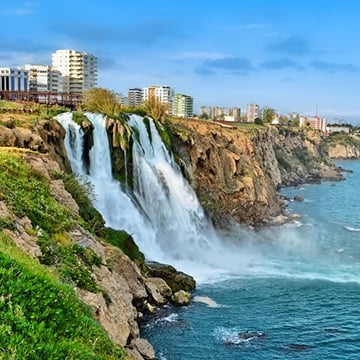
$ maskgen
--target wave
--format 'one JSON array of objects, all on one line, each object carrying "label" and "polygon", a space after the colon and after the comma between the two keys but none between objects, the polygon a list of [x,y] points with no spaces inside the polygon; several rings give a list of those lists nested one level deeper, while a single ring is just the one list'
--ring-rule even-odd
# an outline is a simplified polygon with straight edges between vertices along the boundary
[{"label": "wave", "polygon": [[179,320],[179,315],[176,313],[171,313],[170,315],[163,317],[159,318],[154,322],[157,323],[169,323],[178,322]]},{"label": "wave", "polygon": [[215,338],[221,342],[226,345],[245,345],[255,340],[265,338],[266,336],[264,332],[260,331],[242,331],[237,328],[228,328],[220,326],[220,327],[215,328],[214,333]]},{"label": "wave", "polygon": [[350,232],[360,232],[360,228],[356,228],[348,226],[344,226],[345,229]]},{"label": "wave", "polygon": [[209,307],[213,308],[217,308],[222,306],[220,305],[214,301],[214,300],[209,297],[205,296],[195,296],[193,299],[193,301],[205,304]]}]

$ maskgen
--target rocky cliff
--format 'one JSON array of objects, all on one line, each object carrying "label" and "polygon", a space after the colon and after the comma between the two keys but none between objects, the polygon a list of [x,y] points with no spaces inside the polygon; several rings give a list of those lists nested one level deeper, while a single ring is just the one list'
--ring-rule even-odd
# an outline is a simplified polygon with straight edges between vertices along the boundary
[{"label": "rocky cliff", "polygon": [[327,150],[328,156],[332,159],[356,159],[360,158],[360,141],[356,138],[350,138],[349,136],[348,141],[329,141],[327,146]]},{"label": "rocky cliff", "polygon": [[249,124],[237,127],[202,121],[191,121],[173,120],[166,123],[172,135],[173,150],[184,173],[196,191],[203,206],[216,225],[223,227],[230,220],[250,225],[260,225],[274,220],[284,209],[284,202],[277,194],[278,188],[283,185],[294,185],[309,182],[318,182],[322,179],[342,179],[337,168],[328,159],[320,157],[320,144],[322,140],[320,133],[312,131],[306,132],[290,128],[278,128],[271,126],[261,126],[255,127]]},{"label": "rocky cliff", "polygon": [[[0,190],[0,231],[6,238],[11,240],[28,255],[55,271],[72,283],[77,294],[81,300],[91,307],[95,319],[101,324],[114,344],[124,347],[130,359],[155,359],[155,353],[150,343],[140,337],[139,324],[144,313],[154,313],[157,307],[170,302],[177,304],[186,304],[189,300],[189,292],[195,288],[195,280],[169,266],[160,264],[145,264],[141,257],[134,261],[129,258],[134,248],[131,237],[127,236],[124,241],[125,253],[121,247],[112,245],[107,241],[111,236],[117,245],[124,234],[113,232],[103,227],[103,222],[98,219],[94,220],[81,209],[82,204],[77,203],[65,185],[63,175],[69,167],[63,142],[65,133],[62,127],[54,120],[42,120],[29,123],[2,119],[0,126],[0,154],[14,166],[23,166],[28,169],[29,176],[35,176],[44,192],[39,199],[41,210],[32,209],[33,204],[29,203],[27,210],[17,211],[12,199],[25,204],[29,199],[24,197],[31,191],[15,186],[16,193],[2,184]],[[55,199],[64,212],[68,212],[66,223],[70,222],[70,228],[58,230],[64,226],[57,225],[56,221],[63,222],[64,218],[55,219],[52,199]],[[16,184],[16,171],[11,169],[11,176],[15,176],[12,183]],[[46,216],[51,216],[52,225],[47,223]],[[31,195],[31,199],[37,199],[37,193]],[[93,232],[96,225],[100,230]],[[46,224],[47,228],[42,228],[41,224]],[[44,200],[44,196],[49,196],[48,200]],[[92,214],[100,215],[92,210]],[[129,257],[125,254],[128,249]]]}]

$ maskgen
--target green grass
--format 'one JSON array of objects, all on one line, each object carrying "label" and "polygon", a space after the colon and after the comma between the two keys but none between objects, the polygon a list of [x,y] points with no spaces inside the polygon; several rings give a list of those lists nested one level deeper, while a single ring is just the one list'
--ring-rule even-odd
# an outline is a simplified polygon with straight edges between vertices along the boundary
[{"label": "green grass", "polygon": [[78,300],[74,292],[69,286],[62,284],[54,274],[34,260],[25,255],[2,234],[0,236],[0,359],[48,359],[86,360],[97,359],[126,359],[123,349],[114,346],[98,323],[92,318],[90,308]]},{"label": "green grass", "polygon": [[20,217],[28,216],[32,223],[32,225],[50,233],[62,232],[70,229],[74,224],[73,218],[70,210],[61,205],[51,196],[48,182],[41,174],[25,164],[22,160],[23,152],[15,153],[11,153],[7,151],[0,151],[0,199],[5,201],[14,213],[16,215]]}]

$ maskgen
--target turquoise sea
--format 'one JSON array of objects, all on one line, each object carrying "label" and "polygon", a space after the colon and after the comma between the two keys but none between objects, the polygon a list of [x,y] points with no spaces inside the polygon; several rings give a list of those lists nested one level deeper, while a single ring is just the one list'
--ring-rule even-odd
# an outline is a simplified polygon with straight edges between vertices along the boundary
[{"label": "turquoise sea", "polygon": [[303,202],[289,201],[288,207],[290,212],[298,213],[303,216],[295,223],[275,228],[249,232],[233,232],[233,242],[238,243],[239,263],[244,262],[244,266],[239,266],[238,271],[211,277],[204,277],[205,281],[199,283],[189,307],[176,308],[171,306],[163,308],[144,322],[140,333],[154,345],[158,358],[170,360],[207,359],[221,360],[246,359],[360,359],[360,160],[337,162],[339,166],[354,172],[345,174],[346,180],[339,182],[324,182],[319,185],[307,185],[282,189],[281,193],[291,198],[298,195],[304,198]]}]

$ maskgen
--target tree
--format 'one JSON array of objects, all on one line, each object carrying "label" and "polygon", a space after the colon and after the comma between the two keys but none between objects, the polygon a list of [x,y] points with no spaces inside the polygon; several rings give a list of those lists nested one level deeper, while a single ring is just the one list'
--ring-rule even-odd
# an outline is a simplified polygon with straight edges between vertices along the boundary
[{"label": "tree", "polygon": [[84,94],[83,101],[83,105],[86,110],[94,112],[100,112],[105,114],[109,116],[119,116],[121,109],[121,105],[118,101],[115,93],[107,89],[103,88],[92,88]]},{"label": "tree", "polygon": [[274,109],[271,108],[267,108],[263,110],[263,122],[266,123],[271,123],[274,118],[275,118],[276,114]]},{"label": "tree", "polygon": [[155,120],[160,120],[160,121],[164,120],[167,113],[169,109],[169,105],[165,103],[162,103],[155,95],[151,95],[144,103],[144,107],[147,114]]}]

